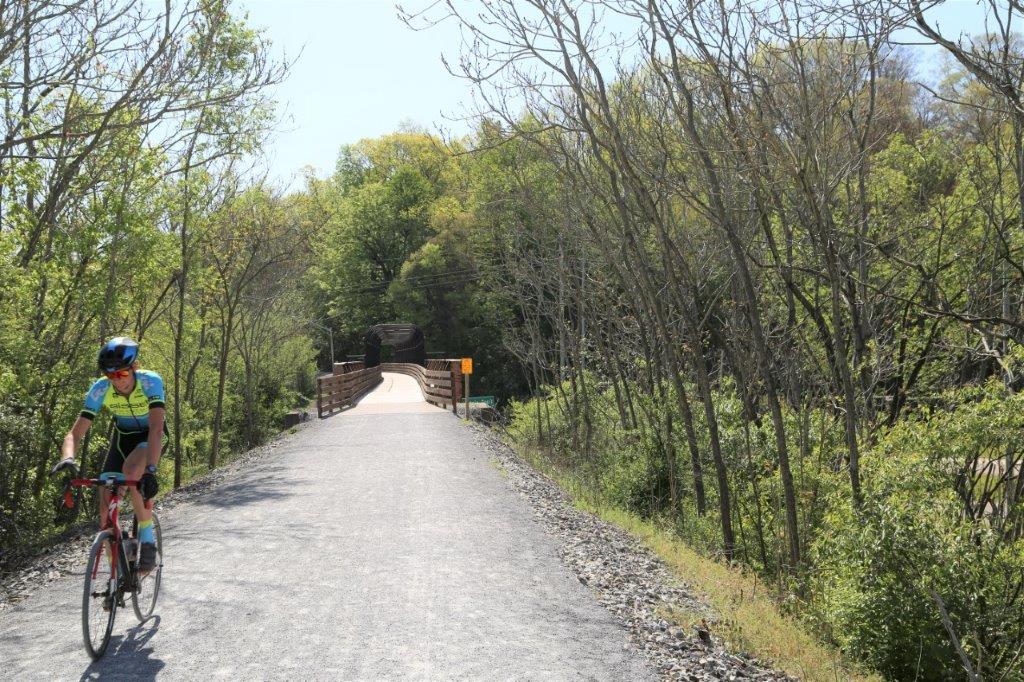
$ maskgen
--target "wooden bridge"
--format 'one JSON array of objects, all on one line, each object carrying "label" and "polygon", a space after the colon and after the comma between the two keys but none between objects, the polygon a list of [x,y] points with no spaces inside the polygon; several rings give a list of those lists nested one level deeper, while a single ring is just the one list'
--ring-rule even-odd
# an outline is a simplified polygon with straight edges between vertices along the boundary
[{"label": "wooden bridge", "polygon": [[[332,374],[317,378],[317,415],[322,418],[339,411],[349,409],[367,412],[384,411],[383,404],[389,410],[414,411],[417,404],[432,409],[450,409],[456,413],[458,403],[462,398],[462,375],[460,359],[429,359],[425,367],[415,363],[385,363],[372,367],[366,367],[363,362],[334,363]],[[380,385],[381,390],[368,394]]]}]

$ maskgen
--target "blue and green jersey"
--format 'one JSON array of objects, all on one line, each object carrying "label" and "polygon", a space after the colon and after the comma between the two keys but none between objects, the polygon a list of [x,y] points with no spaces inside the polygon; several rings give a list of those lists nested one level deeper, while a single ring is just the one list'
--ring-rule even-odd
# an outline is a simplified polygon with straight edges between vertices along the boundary
[{"label": "blue and green jersey", "polygon": [[104,407],[113,415],[116,428],[123,433],[137,433],[149,429],[149,409],[159,407],[165,407],[164,384],[159,374],[149,370],[135,370],[135,386],[130,395],[125,396],[118,393],[108,378],[102,377],[95,382],[86,394],[81,416],[90,420],[94,419]]}]

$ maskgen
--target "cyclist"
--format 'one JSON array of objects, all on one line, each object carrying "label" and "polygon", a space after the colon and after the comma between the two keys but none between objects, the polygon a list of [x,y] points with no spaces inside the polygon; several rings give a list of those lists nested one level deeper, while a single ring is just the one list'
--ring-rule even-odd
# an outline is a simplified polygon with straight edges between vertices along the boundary
[{"label": "cyclist", "polygon": [[[156,372],[139,369],[139,344],[127,337],[115,337],[106,342],[98,352],[98,368],[104,376],[95,381],[86,394],[82,411],[63,441],[62,460],[53,468],[52,473],[68,470],[77,476],[78,468],[74,460],[79,445],[98,413],[105,407],[112,413],[115,427],[101,475],[122,474],[127,478],[140,480],[140,489],[131,488],[130,492],[138,523],[140,550],[138,569],[143,576],[156,566],[156,542],[151,510],[145,508],[144,500],[154,497],[159,489],[156,475],[162,447],[166,443],[165,406],[163,380]],[[100,517],[102,530],[108,498],[106,491],[101,491]]]}]

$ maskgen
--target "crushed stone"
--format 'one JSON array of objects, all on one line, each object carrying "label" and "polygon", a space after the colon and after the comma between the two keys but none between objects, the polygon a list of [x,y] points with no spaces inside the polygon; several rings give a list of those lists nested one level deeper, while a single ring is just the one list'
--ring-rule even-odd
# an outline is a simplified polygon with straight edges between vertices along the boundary
[{"label": "crushed stone", "polygon": [[[574,506],[570,495],[556,483],[523,460],[493,432],[478,423],[468,423],[477,441],[500,466],[509,484],[531,505],[535,518],[556,541],[561,558],[581,583],[590,588],[599,602],[629,631],[632,640],[654,664],[664,679],[692,682],[719,680],[789,680],[793,678],[754,658],[729,652],[724,641],[709,630],[707,624],[717,620],[713,609],[668,569],[660,558],[628,532]],[[665,619],[662,614],[675,610],[688,612],[702,623],[689,631]]]}]

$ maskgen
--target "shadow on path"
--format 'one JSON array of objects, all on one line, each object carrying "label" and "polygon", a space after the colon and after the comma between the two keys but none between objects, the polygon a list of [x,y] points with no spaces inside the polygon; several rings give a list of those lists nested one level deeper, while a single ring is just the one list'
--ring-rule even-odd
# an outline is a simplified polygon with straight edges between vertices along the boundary
[{"label": "shadow on path", "polygon": [[194,501],[195,505],[222,508],[237,507],[244,506],[270,500],[279,500],[294,494],[289,491],[294,482],[285,482],[283,477],[276,474],[286,469],[280,466],[262,468],[257,477],[245,477],[244,479],[223,484],[210,491]]},{"label": "shadow on path", "polygon": [[125,634],[112,636],[107,652],[103,657],[91,663],[81,675],[80,681],[89,680],[155,680],[159,672],[166,666],[161,659],[151,658],[154,649],[148,645],[150,640],[159,631],[160,617],[155,616],[147,622],[128,629]]}]

